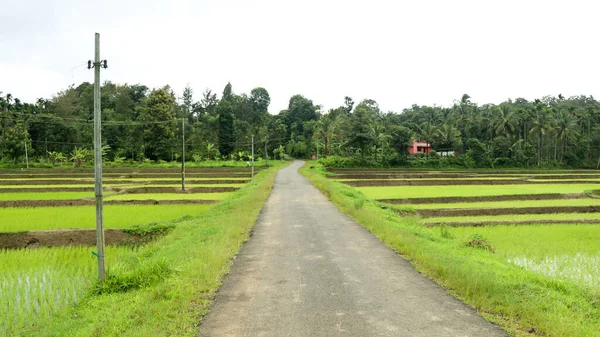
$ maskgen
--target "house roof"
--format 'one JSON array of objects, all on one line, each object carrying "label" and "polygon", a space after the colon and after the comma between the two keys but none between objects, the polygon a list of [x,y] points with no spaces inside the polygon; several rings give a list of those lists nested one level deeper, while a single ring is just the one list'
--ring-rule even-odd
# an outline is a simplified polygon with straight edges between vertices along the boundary
[{"label": "house roof", "polygon": [[431,145],[429,143],[423,142],[414,141],[413,143],[413,147],[415,144],[416,146],[431,147]]}]

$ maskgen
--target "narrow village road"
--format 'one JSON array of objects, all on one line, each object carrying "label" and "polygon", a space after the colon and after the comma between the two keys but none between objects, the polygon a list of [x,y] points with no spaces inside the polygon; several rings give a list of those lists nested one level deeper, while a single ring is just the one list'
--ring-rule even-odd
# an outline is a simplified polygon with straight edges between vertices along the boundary
[{"label": "narrow village road", "polygon": [[476,312],[450,295],[437,285],[414,270],[412,266],[349,217],[338,212],[337,208],[305,178],[297,172],[304,162],[298,161],[278,172],[273,189],[255,226],[253,235],[241,250],[223,284],[208,315],[201,322],[199,336],[227,337],[232,336],[292,336],[296,337],[335,336],[409,336],[413,337],[460,336],[507,336],[502,330],[478,316]]}]

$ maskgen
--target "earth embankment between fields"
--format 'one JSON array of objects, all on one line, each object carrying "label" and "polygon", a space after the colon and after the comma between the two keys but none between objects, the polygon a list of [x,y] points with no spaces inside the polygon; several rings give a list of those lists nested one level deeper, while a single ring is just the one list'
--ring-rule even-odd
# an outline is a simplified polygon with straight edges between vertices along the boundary
[{"label": "earth embankment between fields", "polygon": [[[75,200],[6,200],[0,201],[0,208],[11,207],[58,207],[81,206],[88,206],[95,205],[95,199],[77,199]],[[186,204],[214,204],[220,202],[217,200],[163,200],[148,199],[144,200],[106,200],[102,203],[105,205],[173,205],[177,204],[181,205]]]},{"label": "earth embankment between fields", "polygon": [[553,207],[529,207],[507,208],[485,208],[463,209],[425,209],[417,210],[416,212],[421,218],[440,217],[480,216],[510,215],[529,214],[543,214],[566,213],[600,213],[600,206],[555,206]]},{"label": "earth embankment between fields", "polygon": [[[15,249],[62,246],[96,246],[96,233],[95,229],[59,229],[57,230],[46,230],[6,233],[0,233],[0,249]],[[129,234],[120,229],[105,229],[104,232],[106,245],[111,245],[130,244],[139,241],[140,237],[136,235]]]},{"label": "earth embankment between fields", "polygon": [[458,222],[424,222],[423,225],[429,227],[443,226],[458,227],[477,227],[511,225],[519,226],[520,225],[579,225],[583,224],[600,225],[600,219],[586,219],[582,220],[524,220],[514,221],[510,220],[498,221],[480,221]]}]

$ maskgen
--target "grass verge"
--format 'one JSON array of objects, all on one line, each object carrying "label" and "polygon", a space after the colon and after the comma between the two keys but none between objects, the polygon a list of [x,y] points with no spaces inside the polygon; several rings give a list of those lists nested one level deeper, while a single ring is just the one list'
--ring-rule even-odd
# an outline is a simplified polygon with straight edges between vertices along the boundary
[{"label": "grass verge", "polygon": [[[434,280],[458,298],[477,309],[482,316],[498,324],[511,334],[517,336],[600,336],[600,299],[587,289],[557,280],[549,276],[533,272],[509,262],[503,257],[487,250],[470,247],[445,231],[436,232],[425,228],[413,217],[400,217],[390,209],[382,209],[379,203],[369,200],[357,189],[328,179],[324,176],[322,166],[310,161],[300,172],[308,178],[337,205],[340,211],[349,215],[414,265],[416,269]],[[315,169],[307,168],[316,165]]]},{"label": "grass verge", "polygon": [[23,335],[28,336],[194,336],[198,330],[198,323],[207,310],[221,282],[223,275],[229,271],[232,259],[246,240],[272,187],[276,168],[271,168],[257,174],[255,182],[234,193],[202,216],[183,221],[166,237],[142,247],[137,251],[119,260],[115,265],[111,266],[109,288],[98,287],[76,306],[59,314],[52,319],[36,325]]}]

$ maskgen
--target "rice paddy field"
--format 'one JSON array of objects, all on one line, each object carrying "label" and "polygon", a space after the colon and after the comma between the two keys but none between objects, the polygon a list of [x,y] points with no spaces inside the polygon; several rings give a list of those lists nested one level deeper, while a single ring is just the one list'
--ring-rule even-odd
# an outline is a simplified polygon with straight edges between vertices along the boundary
[{"label": "rice paddy field", "polygon": [[[245,168],[193,168],[186,171],[186,191],[181,190],[181,177],[177,169],[104,169],[104,224],[106,229],[120,229],[153,223],[176,223],[178,219],[199,216],[209,211],[216,204],[250,182],[250,170]],[[77,245],[75,241],[72,245],[51,247],[31,245],[36,248],[14,249],[0,248],[0,313],[0,336],[19,336],[23,330],[49,317],[81,299],[97,276],[96,259],[92,254],[94,247]],[[93,230],[95,226],[95,202],[93,186],[93,172],[88,169],[54,169],[24,171],[0,170],[0,236],[18,232],[56,231],[60,235],[69,235],[71,230]],[[108,264],[132,253],[136,248],[130,245],[107,247]]]},{"label": "rice paddy field", "polygon": [[464,244],[474,237],[485,239],[506,262],[561,282],[583,288],[596,296],[600,295],[600,171],[588,170],[566,171],[424,171],[331,169],[329,178],[352,186],[361,192],[366,198],[379,201],[382,205],[397,211],[402,216],[413,214],[423,226],[438,234],[442,231],[459,244]]}]

